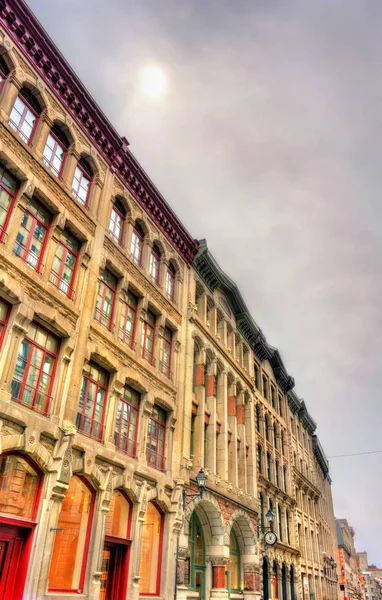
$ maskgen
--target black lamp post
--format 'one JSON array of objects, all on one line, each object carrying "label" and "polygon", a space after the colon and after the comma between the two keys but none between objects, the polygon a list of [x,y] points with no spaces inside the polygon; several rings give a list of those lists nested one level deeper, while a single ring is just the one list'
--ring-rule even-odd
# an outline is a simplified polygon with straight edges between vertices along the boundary
[{"label": "black lamp post", "polygon": [[269,527],[270,531],[273,531],[274,513],[270,510],[269,509],[265,516],[269,524]]},{"label": "black lamp post", "polygon": [[196,494],[187,494],[185,489],[183,489],[182,496],[182,501],[183,511],[184,511],[188,502],[185,500],[188,498],[193,498],[198,497],[202,498],[206,486],[207,480],[207,476],[203,468],[201,468],[196,476],[196,481],[199,492]]}]

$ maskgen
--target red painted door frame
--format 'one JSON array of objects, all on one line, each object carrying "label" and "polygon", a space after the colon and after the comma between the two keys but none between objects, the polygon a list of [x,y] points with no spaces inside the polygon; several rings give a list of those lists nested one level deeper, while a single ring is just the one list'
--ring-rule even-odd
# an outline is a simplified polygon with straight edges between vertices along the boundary
[{"label": "red painted door frame", "polygon": [[0,545],[5,544],[2,567],[0,574],[0,600],[22,600],[32,543],[33,535],[34,523],[23,523],[11,524],[9,519],[0,519]]},{"label": "red painted door frame", "polygon": [[111,536],[105,536],[105,542],[104,547],[110,549],[111,553],[111,556],[109,572],[109,577],[106,600],[124,600],[126,597],[128,574],[129,560],[129,550],[130,542],[131,541]]}]

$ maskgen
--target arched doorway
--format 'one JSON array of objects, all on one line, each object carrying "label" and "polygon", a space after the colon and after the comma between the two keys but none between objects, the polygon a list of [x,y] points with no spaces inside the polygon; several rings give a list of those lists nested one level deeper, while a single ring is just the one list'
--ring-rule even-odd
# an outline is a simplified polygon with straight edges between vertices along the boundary
[{"label": "arched doorway", "polygon": [[291,600],[296,600],[295,593],[295,587],[294,568],[292,564],[290,567],[290,594]]},{"label": "arched doorway", "polygon": [[115,490],[112,495],[106,519],[105,532],[105,541],[102,558],[100,600],[122,600],[126,597],[126,593],[130,539],[131,515],[131,504],[121,491]]},{"label": "arched doorway", "polygon": [[263,600],[269,600],[269,581],[268,566],[268,562],[265,556],[263,559],[262,573],[263,581]]},{"label": "arched doorway", "polygon": [[24,588],[36,519],[41,487],[41,476],[34,464],[27,457],[14,454],[0,456],[0,600],[21,600]]},{"label": "arched doorway", "polygon": [[287,600],[287,573],[285,563],[282,563],[282,600]]},{"label": "arched doorway", "polygon": [[149,502],[147,505],[142,535],[139,580],[140,594],[150,596],[159,595],[161,582],[161,565],[163,537],[164,514],[155,502]]},{"label": "arched doorway", "polygon": [[236,593],[234,592],[240,593],[241,589],[241,569],[240,550],[238,540],[236,534],[232,528],[230,535],[230,558],[228,563],[226,567],[227,585],[227,589],[231,592]]},{"label": "arched doorway", "polygon": [[277,565],[276,561],[273,561],[272,572],[272,598],[279,598],[279,589],[278,572]]},{"label": "arched doorway", "polygon": [[205,542],[202,527],[196,512],[194,511],[191,518],[190,523],[189,548],[190,554],[190,571],[189,588],[199,593],[197,597],[200,600],[205,600],[205,579],[206,571]]}]

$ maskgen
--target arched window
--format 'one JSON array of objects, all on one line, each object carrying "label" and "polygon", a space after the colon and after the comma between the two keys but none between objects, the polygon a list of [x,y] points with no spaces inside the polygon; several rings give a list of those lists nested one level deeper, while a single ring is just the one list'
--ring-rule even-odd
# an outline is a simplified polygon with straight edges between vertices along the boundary
[{"label": "arched window", "polygon": [[51,223],[51,214],[40,201],[34,197],[29,199],[23,214],[13,249],[13,253],[27,263],[33,269],[39,273],[42,270],[43,264],[42,260],[44,255],[47,241],[49,227]]},{"label": "arched window", "polygon": [[18,518],[32,520],[35,516],[38,503],[40,477],[36,469],[24,458],[15,454],[11,454],[0,457],[0,513],[12,518]]},{"label": "arched window", "polygon": [[114,203],[112,208],[109,227],[110,234],[117,244],[121,245],[123,241],[124,228],[126,217],[126,211],[122,203],[117,199]]},{"label": "arched window", "polygon": [[43,155],[43,161],[57,177],[61,176],[67,149],[69,145],[68,139],[59,126],[55,125],[48,135]]},{"label": "arched window", "polygon": [[26,144],[31,142],[37,123],[40,112],[40,108],[36,100],[28,89],[24,87],[20,91],[16,99],[10,115],[9,124],[20,136]]},{"label": "arched window", "polygon": [[158,285],[159,281],[160,274],[161,254],[159,247],[155,244],[154,244],[151,251],[150,258],[149,269],[149,273],[153,282]]},{"label": "arched window", "polygon": [[108,598],[125,598],[126,594],[128,563],[128,556],[131,519],[131,507],[130,503],[121,491],[115,490],[112,495],[106,519],[105,530],[105,542],[102,557],[102,573],[100,581],[100,600],[105,600]]},{"label": "arched window", "polygon": [[130,387],[125,386],[121,397],[118,404],[114,438],[115,446],[130,456],[135,457],[137,453],[137,440],[139,420],[140,393]]},{"label": "arched window", "polygon": [[143,526],[140,565],[140,578],[139,582],[140,588],[140,594],[158,595],[160,588],[161,557],[162,551],[163,525],[163,514],[157,506],[153,502],[149,502],[147,506],[144,525]]},{"label": "arched window", "polygon": [[15,200],[18,184],[11,174],[0,165],[0,243],[5,242],[6,232],[11,216]]},{"label": "arched window", "polygon": [[64,230],[59,233],[51,272],[49,276],[49,281],[58,289],[72,300],[74,293],[74,281],[78,263],[80,243],[69,231]]},{"label": "arched window", "polygon": [[189,545],[190,555],[190,577],[189,581],[191,589],[200,589],[203,584],[205,569],[205,543],[201,524],[196,513],[194,512],[191,518],[190,525]]},{"label": "arched window", "polygon": [[137,222],[133,229],[132,235],[131,246],[131,257],[134,263],[140,266],[142,265],[143,252],[144,238],[144,232],[141,226]]},{"label": "arched window", "polygon": [[87,206],[88,204],[90,190],[92,178],[93,176],[92,171],[88,162],[85,158],[81,158],[77,164],[74,175],[72,186],[72,193],[82,205]]},{"label": "arched window", "polygon": [[63,501],[58,519],[49,573],[49,589],[53,591],[82,592],[84,580],[94,502],[94,493],[86,482],[78,476],[73,475]]},{"label": "arched window", "polygon": [[1,55],[0,60],[0,91],[1,91],[8,77],[10,71],[9,70],[8,66],[5,61],[3,57]]},{"label": "arched window", "polygon": [[240,591],[241,587],[241,574],[240,553],[238,541],[234,530],[231,530],[230,537],[230,558],[226,568],[228,573],[229,573],[228,577],[227,586],[231,592]]},{"label": "arched window", "polygon": [[175,291],[176,277],[176,273],[175,268],[171,262],[170,262],[167,268],[166,277],[166,292],[167,296],[171,301],[175,301]]},{"label": "arched window", "polygon": [[257,432],[260,432],[260,411],[258,403],[256,406],[256,428]]}]

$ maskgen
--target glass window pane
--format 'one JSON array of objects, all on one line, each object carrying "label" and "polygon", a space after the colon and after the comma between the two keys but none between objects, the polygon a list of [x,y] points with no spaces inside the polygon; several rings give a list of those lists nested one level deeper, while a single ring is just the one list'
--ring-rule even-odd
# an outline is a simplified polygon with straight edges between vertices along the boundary
[{"label": "glass window pane", "polygon": [[0,512],[15,517],[29,519],[33,518],[33,511],[38,485],[39,476],[30,464],[20,457],[15,455],[11,455],[0,458]]},{"label": "glass window pane", "polygon": [[126,538],[128,534],[128,530],[130,510],[130,506],[127,500],[119,490],[113,492],[106,519],[105,534],[109,536],[114,536],[122,538]]},{"label": "glass window pane", "polygon": [[140,594],[156,594],[158,585],[158,573],[160,546],[162,541],[161,531],[162,515],[153,503],[148,502],[143,529],[140,566]]}]

